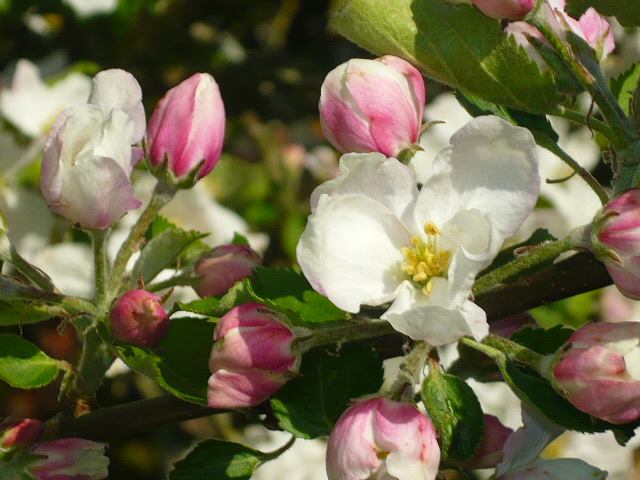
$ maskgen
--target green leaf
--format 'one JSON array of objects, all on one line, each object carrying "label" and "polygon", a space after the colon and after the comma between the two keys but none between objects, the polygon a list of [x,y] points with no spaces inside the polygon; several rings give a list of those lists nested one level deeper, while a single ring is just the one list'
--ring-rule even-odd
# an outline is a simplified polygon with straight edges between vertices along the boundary
[{"label": "green leaf", "polygon": [[231,244],[236,244],[249,245],[249,242],[245,235],[242,234],[234,231],[234,235]]},{"label": "green leaf", "polygon": [[159,234],[151,239],[143,249],[133,269],[131,280],[133,284],[137,284],[140,274],[144,283],[149,283],[159,273],[165,268],[169,266],[180,254],[180,253],[197,240],[207,235],[194,231],[187,231],[177,228],[168,228]]},{"label": "green leaf", "polygon": [[465,461],[474,455],[480,443],[484,426],[484,415],[478,399],[472,389],[461,379],[453,375],[445,374],[433,369],[432,373],[424,380],[422,387],[422,398],[428,414],[437,432],[442,448],[443,458],[450,457],[460,461]]},{"label": "green leaf", "polygon": [[169,480],[224,480],[228,479],[239,480],[248,480],[259,465],[268,458],[267,454],[244,445],[211,439],[200,443],[183,459],[174,464],[174,468],[169,475]]},{"label": "green leaf", "polygon": [[639,86],[640,80],[640,62],[633,65],[627,70],[616,78],[611,80],[611,89],[619,104],[627,115],[631,116],[631,104],[634,97],[633,94]]},{"label": "green leaf", "polygon": [[563,100],[550,72],[544,73],[512,36],[503,33],[500,21],[489,18],[471,5],[455,5],[447,0],[416,1],[412,0],[342,0],[334,13],[331,24],[339,32],[354,42],[378,55],[391,54],[402,57],[415,65],[426,75],[436,80],[489,101],[527,112],[544,113],[550,111]]},{"label": "green leaf", "polygon": [[118,347],[122,358],[132,369],[156,379],[162,387],[179,398],[194,403],[206,405],[207,401],[207,382],[211,374],[208,365],[210,353],[213,345],[213,332],[216,324],[205,319],[188,317],[179,317],[171,320],[169,332],[161,341],[156,351],[139,349],[134,347]]},{"label": "green leaf", "polygon": [[27,389],[38,388],[47,385],[57,377],[59,369],[58,362],[45,354],[37,346],[17,335],[11,334],[2,334],[0,338],[0,378],[12,386],[18,388]]},{"label": "green leaf", "polygon": [[213,316],[210,313],[215,311],[219,305],[220,301],[217,297],[207,297],[206,298],[198,299],[187,303],[179,302],[179,301],[174,304],[171,314],[178,311],[184,311],[201,315]]},{"label": "green leaf", "polygon": [[575,330],[558,325],[548,329],[540,328],[533,328],[529,326],[523,328],[515,332],[509,339],[542,355],[550,355],[555,353],[559,348],[563,346],[571,335]]},{"label": "green leaf", "polygon": [[8,301],[0,300],[0,325],[22,325],[34,323],[47,320],[57,316],[67,316],[67,312],[61,307],[42,304],[36,302],[20,301]]},{"label": "green leaf", "polygon": [[314,438],[329,434],[339,417],[349,405],[350,400],[368,394],[377,392],[382,384],[382,362],[377,353],[369,346],[359,343],[347,343],[336,355],[323,349],[316,349],[303,356],[300,377],[290,381],[274,395],[271,401],[272,410],[282,428],[300,438]]},{"label": "green leaf", "polygon": [[219,317],[237,305],[248,302],[256,302],[264,304],[268,307],[285,315],[294,323],[306,322],[315,323],[348,319],[348,315],[330,302],[326,297],[313,290],[307,280],[301,273],[291,269],[257,267],[252,276],[237,284],[221,299],[219,305],[214,309],[208,312],[199,312],[207,315]]},{"label": "green leaf", "polygon": [[584,11],[590,7],[594,7],[601,15],[608,16],[615,16],[621,25],[629,27],[640,25],[640,9],[637,0],[567,0],[567,10],[574,18],[578,18]]}]

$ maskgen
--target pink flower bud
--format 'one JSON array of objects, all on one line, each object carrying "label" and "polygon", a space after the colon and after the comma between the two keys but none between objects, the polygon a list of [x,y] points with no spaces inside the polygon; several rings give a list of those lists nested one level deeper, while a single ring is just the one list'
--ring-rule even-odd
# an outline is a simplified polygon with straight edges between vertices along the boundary
[{"label": "pink flower bud", "polygon": [[43,443],[33,449],[33,453],[44,457],[33,461],[28,468],[30,472],[36,480],[63,480],[67,479],[80,480],[101,480],[107,478],[109,460],[104,454],[105,444],[78,438],[66,438]]},{"label": "pink flower bud", "polygon": [[388,55],[375,60],[353,59],[337,67],[328,74],[322,86],[319,108],[323,131],[328,140],[342,153],[354,152],[361,153],[380,152],[388,156],[395,156],[402,150],[417,142],[421,125],[425,101],[425,86],[423,78],[417,69],[407,62],[397,57]]},{"label": "pink flower bud", "polygon": [[619,290],[626,296],[636,300],[640,300],[640,189],[636,188],[625,192],[605,205],[595,218],[592,239],[596,254],[604,263],[608,271]]},{"label": "pink flower bud", "polygon": [[21,419],[23,420],[8,422],[0,424],[0,450],[12,448],[29,447],[38,441],[42,433],[42,421],[34,419]]},{"label": "pink flower bud", "polygon": [[216,408],[236,408],[256,405],[265,400],[296,374],[299,364],[299,357],[294,354],[291,347],[295,336],[291,329],[281,321],[281,316],[260,303],[245,303],[234,308],[221,318],[214,332],[214,345],[210,356],[209,367],[212,374],[208,382],[208,406]]},{"label": "pink flower bud", "polygon": [[165,95],[159,102],[149,122],[147,137],[147,146],[148,158],[154,174],[182,187],[190,188],[194,182],[208,174],[216,164],[221,154],[225,131],[225,110],[218,86],[213,77],[205,73],[197,73],[170,90]]},{"label": "pink flower bud", "polygon": [[377,397],[358,402],[345,411],[336,424],[328,440],[326,463],[329,480],[357,480],[373,478],[381,480],[401,479],[422,480],[432,480],[436,478],[440,457],[440,451],[433,426],[426,416],[413,405],[395,401],[382,397]]},{"label": "pink flower bud", "polygon": [[206,297],[224,294],[238,281],[250,276],[256,266],[260,266],[262,262],[260,255],[247,245],[241,244],[231,244],[216,247],[197,261],[194,271],[198,278],[194,284],[194,288],[200,297]]},{"label": "pink flower bud", "polygon": [[486,15],[493,18],[500,19],[514,19],[521,18],[531,12],[535,4],[535,0],[473,0],[474,5]]},{"label": "pink flower bud", "polygon": [[168,315],[161,303],[161,299],[158,295],[142,290],[130,290],[117,299],[112,306],[110,314],[110,323],[111,331],[116,339],[126,344],[143,348],[154,347],[165,336],[169,328],[169,320]]},{"label": "pink flower bud", "polygon": [[591,415],[615,424],[621,424],[634,421],[640,418],[640,322],[622,322],[620,323],[594,323],[585,325],[576,331],[568,340],[566,345],[559,351],[558,358],[553,370],[555,386],[575,407]]},{"label": "pink flower bud", "polygon": [[465,468],[481,469],[479,468],[493,468],[503,460],[503,447],[508,437],[513,433],[512,429],[503,425],[497,417],[485,414],[484,417],[484,429],[480,445],[473,457],[462,464]]}]

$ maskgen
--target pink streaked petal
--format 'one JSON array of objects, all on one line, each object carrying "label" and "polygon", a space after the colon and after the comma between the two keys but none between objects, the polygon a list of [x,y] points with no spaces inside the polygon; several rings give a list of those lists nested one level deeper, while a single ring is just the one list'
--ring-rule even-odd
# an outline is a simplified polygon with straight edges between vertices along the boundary
[{"label": "pink streaked petal", "polygon": [[603,57],[605,57],[613,51],[615,47],[615,42],[612,28],[608,21],[603,17],[592,7],[585,11],[578,21],[581,30],[584,35],[585,39],[592,47],[597,48],[602,41],[603,43]]},{"label": "pink streaked petal", "polygon": [[[412,101],[413,82],[408,79],[401,73],[387,67],[377,62],[364,65],[353,60],[348,65],[346,85],[353,98],[353,103],[365,117],[369,119],[369,128],[377,146],[376,150],[388,156],[395,156],[400,150],[417,141],[421,118]],[[390,104],[395,108],[390,110]]]},{"label": "pink streaked petal", "polygon": [[623,295],[634,300],[640,300],[640,257],[624,258],[622,264],[613,260],[605,260],[605,265],[616,286]]},{"label": "pink streaked petal", "polygon": [[208,389],[207,398],[209,407],[216,408],[239,408],[257,405],[265,400],[286,383],[287,377],[277,373],[273,373],[263,370],[253,370],[238,372],[223,370],[218,370],[208,379]]},{"label": "pink streaked petal", "polygon": [[426,89],[424,80],[421,74],[413,65],[401,58],[391,55],[387,55],[376,59],[389,66],[410,77],[416,99],[415,109],[420,119],[422,119],[426,100]]}]

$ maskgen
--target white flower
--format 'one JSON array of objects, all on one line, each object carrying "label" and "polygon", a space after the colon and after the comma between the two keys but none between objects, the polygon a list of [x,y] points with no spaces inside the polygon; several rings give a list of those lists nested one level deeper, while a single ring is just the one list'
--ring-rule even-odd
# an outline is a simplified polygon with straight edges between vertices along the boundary
[{"label": "white flower", "polygon": [[109,227],[127,211],[138,207],[142,204],[135,196],[129,179],[134,167],[142,157],[142,149],[131,146],[142,140],[145,129],[145,119],[140,86],[131,74],[121,70],[114,69],[101,72],[94,77],[92,90],[88,102],[67,108],[56,119],[46,140],[41,175],[41,190],[51,210],[86,228],[103,229]]},{"label": "white flower", "polygon": [[348,154],[341,158],[341,176],[318,187],[312,195],[312,214],[297,249],[298,260],[311,285],[344,311],[357,313],[362,305],[378,306],[393,302],[381,318],[388,320],[395,329],[415,339],[425,340],[434,345],[446,344],[468,334],[481,339],[488,331],[485,312],[468,299],[475,276],[493,260],[505,239],[511,236],[534,207],[539,189],[539,180],[534,141],[530,132],[496,117],[475,118],[452,137],[451,144],[440,151],[433,163],[433,174],[418,192],[413,170],[394,159],[378,154]]},{"label": "white flower", "polygon": [[492,478],[499,480],[603,480],[607,477],[607,473],[579,459],[572,458],[544,459],[539,458],[540,454],[552,440],[562,433],[562,428],[547,422],[523,409],[522,412],[523,426],[508,437],[504,447],[504,460],[497,467],[495,474]]},{"label": "white flower", "polygon": [[42,136],[47,132],[56,116],[64,109],[75,104],[86,102],[91,90],[91,79],[85,75],[75,72],[69,74],[49,87],[41,78],[37,66],[27,60],[18,60],[10,89],[0,90],[0,113],[17,128],[25,134],[33,138]]}]

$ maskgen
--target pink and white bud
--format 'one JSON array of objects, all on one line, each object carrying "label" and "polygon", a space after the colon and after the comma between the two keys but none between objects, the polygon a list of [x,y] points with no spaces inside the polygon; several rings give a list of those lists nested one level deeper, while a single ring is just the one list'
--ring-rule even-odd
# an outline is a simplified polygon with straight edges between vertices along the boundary
[{"label": "pink and white bud", "polygon": [[167,333],[169,329],[169,317],[163,306],[161,297],[153,293],[137,289],[128,291],[114,301],[110,313],[110,325],[111,331],[115,338],[123,343],[142,348],[154,347]]},{"label": "pink and white bud", "polygon": [[494,416],[485,414],[484,417],[484,429],[480,444],[474,456],[461,464],[466,468],[479,469],[495,467],[503,461],[503,451],[504,445],[508,437],[513,433],[512,429],[502,424],[498,418]]},{"label": "pink and white bud", "polygon": [[0,452],[7,449],[24,448],[28,448],[37,442],[41,435],[43,429],[41,420],[31,419],[22,419],[22,420],[7,422],[0,424]]},{"label": "pink and white bud", "polygon": [[193,286],[200,297],[207,297],[225,294],[236,282],[252,275],[254,268],[262,264],[262,259],[259,254],[246,244],[231,244],[216,247],[197,261],[193,272],[198,277]]},{"label": "pink and white bud", "polygon": [[68,479],[79,480],[101,480],[107,478],[109,461],[105,454],[105,444],[78,438],[65,438],[42,443],[33,449],[32,453],[45,457],[34,460],[27,468],[36,480],[64,480]]},{"label": "pink and white bud", "polygon": [[583,326],[570,336],[565,346],[559,350],[553,370],[554,386],[577,408],[593,416],[615,424],[622,424],[634,421],[640,418],[640,322],[621,322],[619,323],[594,323]]},{"label": "pink and white bud", "polygon": [[225,130],[225,110],[218,86],[213,77],[205,73],[196,73],[167,92],[159,102],[150,120],[147,135],[147,153],[153,174],[184,188],[189,188],[196,181],[208,174],[219,160],[223,146]]},{"label": "pink and white bud", "polygon": [[596,255],[603,262],[617,287],[625,296],[635,300],[640,300],[640,188],[628,190],[605,205],[595,217],[592,237],[592,242]]},{"label": "pink and white bud", "polygon": [[354,152],[359,153],[380,152],[390,157],[395,156],[404,149],[417,142],[421,125],[425,101],[425,84],[420,72],[405,60],[389,55],[374,60],[353,59],[338,66],[327,75],[322,86],[319,106],[322,129],[328,140],[342,153]]},{"label": "pink and white bud", "polygon": [[133,167],[139,162],[143,154],[139,147],[131,147],[142,139],[145,123],[141,89],[134,77],[126,71],[114,69],[101,72],[94,77],[92,93],[88,103],[76,105],[66,109],[57,117],[46,140],[41,173],[40,188],[50,209],[85,228],[104,229],[109,227],[129,210],[138,208],[141,204],[134,194],[130,179]]},{"label": "pink and white bud", "polygon": [[326,463],[328,480],[361,480],[365,479],[390,480],[432,480],[436,478],[440,459],[440,452],[434,428],[428,418],[412,404],[394,401],[383,397],[376,397],[358,402],[347,409],[338,420],[328,440]]},{"label": "pink and white bud", "polygon": [[533,10],[535,4],[535,0],[473,0],[474,5],[487,16],[497,19],[517,19],[523,17]]},{"label": "pink and white bud", "polygon": [[209,367],[212,374],[208,382],[208,406],[215,408],[237,408],[257,405],[265,400],[294,376],[298,370],[300,359],[292,350],[292,345],[295,335],[279,314],[258,303],[245,303],[232,309],[221,318],[214,331],[214,345],[210,356]]}]

